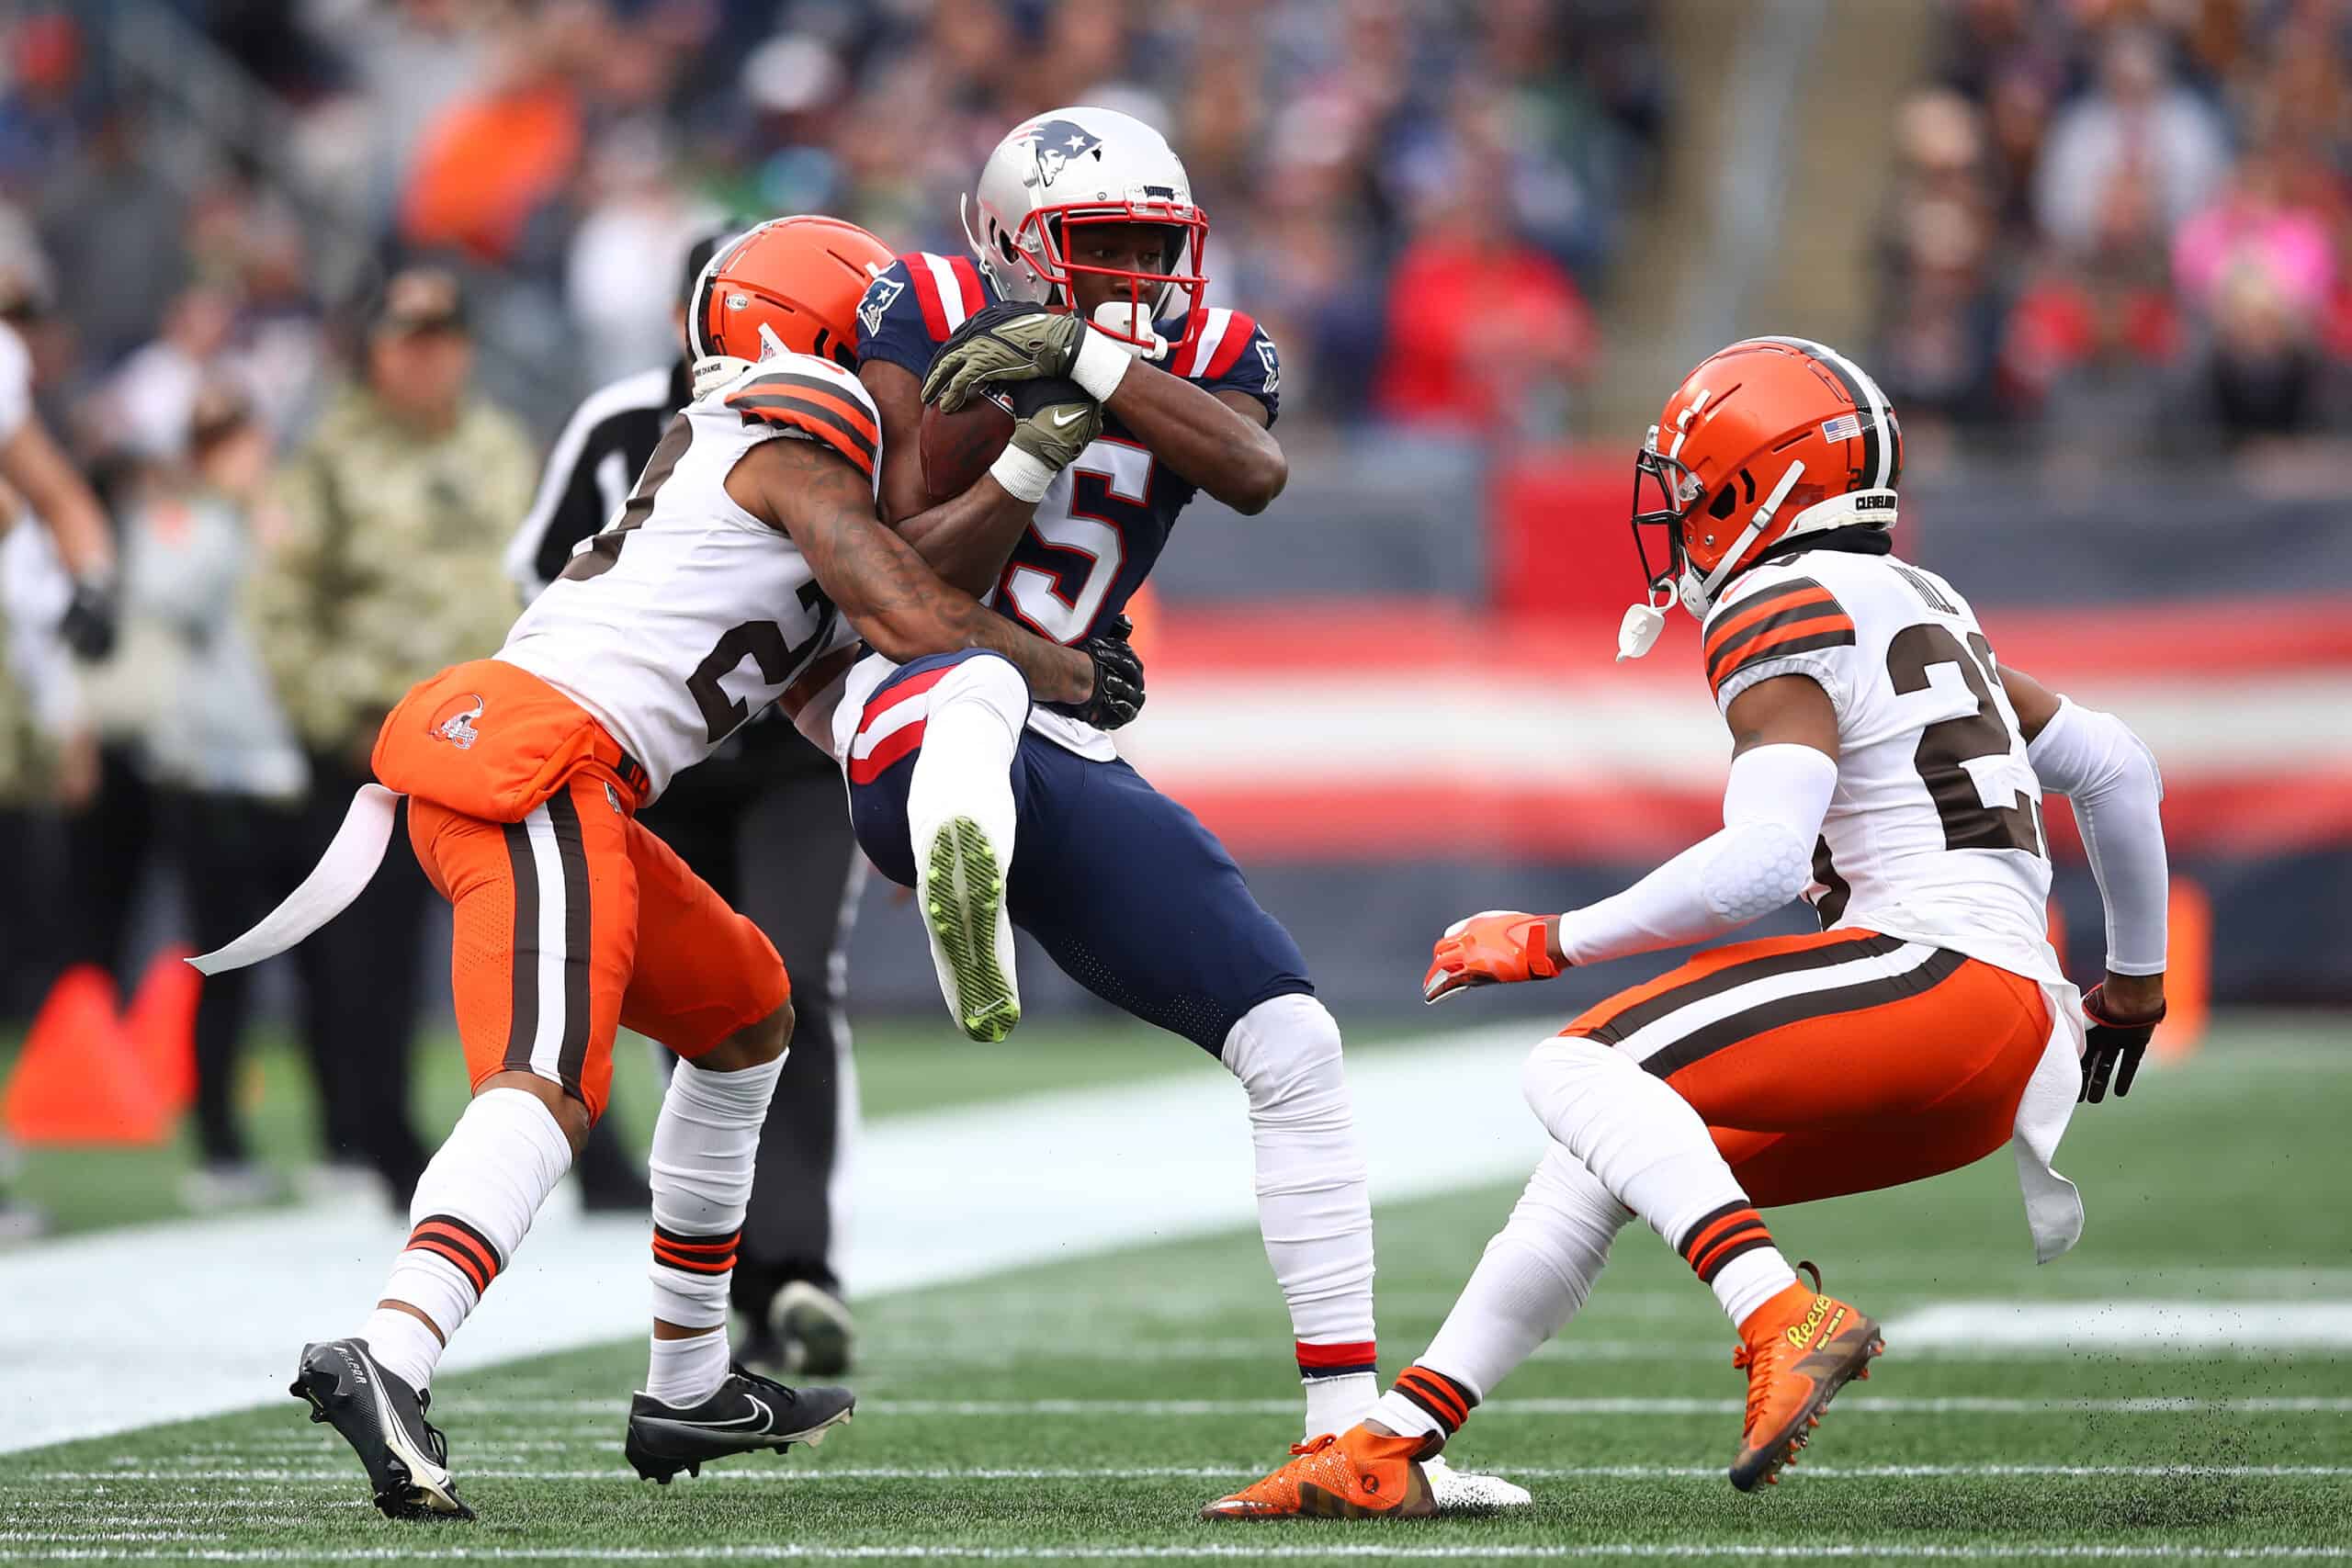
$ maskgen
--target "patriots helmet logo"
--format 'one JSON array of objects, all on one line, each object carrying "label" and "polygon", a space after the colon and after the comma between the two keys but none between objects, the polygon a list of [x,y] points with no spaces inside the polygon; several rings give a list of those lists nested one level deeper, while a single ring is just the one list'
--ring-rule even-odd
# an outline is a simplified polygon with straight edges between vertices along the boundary
[{"label": "patriots helmet logo", "polygon": [[1076,122],[1063,118],[1041,121],[1030,129],[1041,182],[1049,187],[1070,163],[1100,146],[1102,139]]}]

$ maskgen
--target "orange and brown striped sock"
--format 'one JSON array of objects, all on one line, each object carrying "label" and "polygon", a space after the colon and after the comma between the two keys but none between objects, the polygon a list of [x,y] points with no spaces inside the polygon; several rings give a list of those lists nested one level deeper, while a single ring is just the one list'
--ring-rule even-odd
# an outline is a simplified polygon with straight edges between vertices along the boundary
[{"label": "orange and brown striped sock", "polygon": [[1759,1213],[1743,1199],[1713,1209],[1685,1227],[1675,1247],[1702,1283],[1708,1285],[1736,1325],[1744,1324],[1756,1308],[1794,1281],[1795,1276],[1779,1251]]},{"label": "orange and brown striped sock", "polygon": [[1457,1432],[1479,1402],[1479,1394],[1465,1382],[1417,1363],[1406,1369],[1372,1413],[1372,1418],[1403,1436],[1420,1436],[1435,1433],[1449,1437]]}]

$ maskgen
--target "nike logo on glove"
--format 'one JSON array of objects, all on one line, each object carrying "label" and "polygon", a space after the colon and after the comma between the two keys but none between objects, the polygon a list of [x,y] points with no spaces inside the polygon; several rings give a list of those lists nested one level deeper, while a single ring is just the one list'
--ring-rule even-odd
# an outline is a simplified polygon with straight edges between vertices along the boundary
[{"label": "nike logo on glove", "polygon": [[1069,413],[1067,417],[1057,410],[1052,415],[1052,422],[1057,427],[1065,427],[1086,417],[1085,411],[1080,410]]}]

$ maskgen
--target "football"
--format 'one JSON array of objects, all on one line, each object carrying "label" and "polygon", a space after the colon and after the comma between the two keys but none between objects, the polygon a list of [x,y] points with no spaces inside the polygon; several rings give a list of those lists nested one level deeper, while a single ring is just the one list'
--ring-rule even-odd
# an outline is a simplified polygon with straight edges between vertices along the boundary
[{"label": "football", "polygon": [[971,399],[953,413],[943,411],[935,402],[923,407],[919,441],[923,479],[930,503],[935,505],[966,492],[987,470],[1008,443],[1015,423],[1009,397],[995,389]]},{"label": "football", "polygon": [[935,505],[966,492],[987,471],[1010,439],[1016,421],[1046,406],[1084,397],[1084,393],[1069,378],[1050,378],[1023,380],[985,390],[951,414],[934,404],[925,405],[920,430],[920,454],[929,503]]}]

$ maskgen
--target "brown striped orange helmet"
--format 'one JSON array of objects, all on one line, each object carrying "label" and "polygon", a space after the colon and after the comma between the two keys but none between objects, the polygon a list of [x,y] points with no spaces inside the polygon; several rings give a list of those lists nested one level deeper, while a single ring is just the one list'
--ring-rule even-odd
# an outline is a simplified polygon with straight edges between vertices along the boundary
[{"label": "brown striped orange helmet", "polygon": [[756,362],[772,352],[791,352],[828,358],[854,372],[856,366],[856,307],[875,276],[892,265],[894,255],[880,240],[858,226],[826,216],[793,216],[768,220],[721,244],[701,273],[689,302],[687,323],[693,357],[698,362],[714,357]]},{"label": "brown striped orange helmet", "polygon": [[[1726,583],[1776,545],[1791,537],[1851,525],[1888,528],[1894,523],[1903,445],[1894,409],[1875,382],[1853,362],[1819,343],[1773,335],[1736,342],[1702,361],[1670,396],[1638,456],[1632,525],[1657,609],[1668,592],[1702,620]],[[1664,528],[1664,568],[1652,569],[1643,530]]]}]

